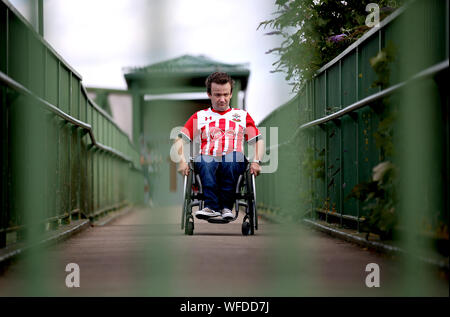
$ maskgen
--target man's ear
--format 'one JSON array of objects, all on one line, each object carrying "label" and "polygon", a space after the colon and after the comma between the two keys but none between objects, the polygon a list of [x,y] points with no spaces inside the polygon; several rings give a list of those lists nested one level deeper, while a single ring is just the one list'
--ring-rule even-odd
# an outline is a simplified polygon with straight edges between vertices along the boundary
[{"label": "man's ear", "polygon": [[207,92],[208,97],[211,98],[213,96],[211,94]]}]

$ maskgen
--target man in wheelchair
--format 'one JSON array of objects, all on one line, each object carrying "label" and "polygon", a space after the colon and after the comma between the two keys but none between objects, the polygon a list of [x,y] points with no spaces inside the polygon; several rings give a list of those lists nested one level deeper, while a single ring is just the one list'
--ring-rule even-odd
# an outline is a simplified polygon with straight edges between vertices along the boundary
[{"label": "man in wheelchair", "polygon": [[250,165],[250,173],[258,177],[261,170],[260,161],[264,152],[264,144],[259,131],[250,115],[247,111],[230,107],[230,102],[232,95],[234,82],[228,74],[221,72],[215,72],[208,77],[206,81],[207,94],[211,101],[211,107],[194,113],[185,124],[176,142],[180,142],[177,147],[180,160],[178,170],[182,175],[189,175],[190,167],[184,156],[182,142],[192,142],[196,138],[200,138],[200,153],[194,160],[194,171],[199,174],[203,188],[204,208],[195,212],[196,218],[207,220],[211,218],[220,216],[225,220],[230,220],[234,218],[232,211],[238,177],[246,171],[248,161],[244,154],[244,140],[254,147],[254,155]]}]

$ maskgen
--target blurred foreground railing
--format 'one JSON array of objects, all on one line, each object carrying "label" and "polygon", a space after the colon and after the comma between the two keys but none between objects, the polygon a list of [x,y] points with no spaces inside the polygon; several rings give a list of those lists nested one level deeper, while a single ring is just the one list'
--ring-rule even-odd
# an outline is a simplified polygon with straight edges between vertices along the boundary
[{"label": "blurred foreground railing", "polygon": [[[375,167],[382,162],[394,162],[404,174],[415,174],[416,170],[403,168],[408,159],[399,154],[407,152],[403,146],[409,139],[419,152],[427,144],[431,144],[429,158],[423,162],[436,169],[431,173],[436,178],[421,181],[414,185],[422,190],[422,195],[428,203],[423,205],[424,212],[418,216],[417,221],[435,229],[439,225],[448,227],[449,199],[449,128],[448,91],[444,84],[448,79],[448,1],[433,0],[429,1],[413,1],[406,7],[398,10],[384,20],[379,28],[374,28],[320,70],[314,78],[306,83],[295,98],[272,113],[260,123],[260,127],[278,127],[278,144],[268,144],[269,151],[276,151],[277,155],[269,155],[278,158],[278,169],[276,173],[264,175],[258,182],[260,207],[295,218],[310,217],[344,225],[354,226],[360,231],[360,224],[367,220],[368,212],[365,204],[351,196],[357,185],[372,181]],[[415,131],[404,130],[404,120],[411,122],[407,115],[416,109],[405,104],[411,87],[415,87],[418,83],[430,86],[422,100],[422,109],[433,115],[423,119],[422,124],[415,123]],[[386,53],[387,46],[394,47],[394,61],[389,66],[389,86],[384,88],[372,85],[379,77],[370,64],[370,60],[381,52]],[[392,122],[393,131],[392,140],[397,154],[393,155],[390,150],[378,144],[380,124],[387,125],[387,106],[400,113],[397,122]],[[429,137],[426,141],[417,139],[416,133]],[[408,194],[402,196],[404,200],[408,200]],[[437,194],[430,194],[431,187]]]},{"label": "blurred foreground railing", "polygon": [[23,239],[30,227],[36,228],[41,233],[82,217],[97,218],[108,212],[129,204],[140,203],[143,198],[143,180],[139,162],[139,154],[127,136],[115,123],[111,117],[90,100],[81,82],[81,78],[7,1],[0,3],[0,69],[1,139],[1,174],[0,248]]}]

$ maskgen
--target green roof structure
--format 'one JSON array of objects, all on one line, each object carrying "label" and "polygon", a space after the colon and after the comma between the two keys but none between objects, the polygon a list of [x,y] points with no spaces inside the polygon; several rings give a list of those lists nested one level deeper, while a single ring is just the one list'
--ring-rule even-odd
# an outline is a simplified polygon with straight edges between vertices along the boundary
[{"label": "green roof structure", "polygon": [[240,90],[246,90],[250,71],[247,64],[229,64],[216,61],[209,58],[203,55],[194,56],[190,55],[184,55],[177,58],[157,63],[144,67],[133,67],[125,68],[125,78],[129,89],[134,89],[133,85],[139,82],[139,89],[149,90],[155,93],[172,93],[196,91],[204,91],[204,83],[207,76],[214,72],[219,71],[227,72],[235,81],[239,81],[240,86]]},{"label": "green roof structure", "polygon": [[222,71],[241,76],[244,75],[248,76],[250,72],[247,68],[248,64],[228,64],[215,61],[203,55],[196,56],[188,55],[184,55],[174,59],[153,64],[146,67],[138,68],[130,68],[131,71],[135,73],[151,73],[155,74],[160,73],[177,73],[192,74],[203,73],[208,74],[215,71]]}]

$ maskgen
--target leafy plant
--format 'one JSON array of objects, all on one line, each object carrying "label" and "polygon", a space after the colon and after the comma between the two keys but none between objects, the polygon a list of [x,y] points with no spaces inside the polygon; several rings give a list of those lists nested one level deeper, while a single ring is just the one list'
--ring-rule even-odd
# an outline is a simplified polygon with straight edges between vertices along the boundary
[{"label": "leafy plant", "polygon": [[385,48],[380,50],[377,55],[369,59],[370,64],[373,69],[378,77],[372,84],[372,87],[379,87],[382,89],[387,89],[390,83],[390,73],[391,75],[390,69],[391,63],[394,62],[396,54],[396,48],[393,43],[389,41]]},{"label": "leafy plant", "polygon": [[[373,168],[372,180],[358,184],[354,187],[347,198],[355,198],[363,203],[363,210],[367,211],[368,217],[365,230],[370,232],[378,233],[383,240],[392,238],[393,231],[397,221],[396,207],[398,200],[396,188],[398,187],[398,174],[397,167],[386,158],[392,157],[394,153],[393,139],[394,131],[394,125],[397,114],[396,108],[390,105],[389,98],[383,98],[376,106],[383,111],[379,115],[383,118],[380,122],[377,130],[374,135],[376,145],[381,151],[382,155],[381,160],[383,161]],[[381,50],[376,56],[370,59],[370,63],[378,77],[374,82],[372,86],[384,89],[390,86],[390,65],[395,59],[395,48],[391,42],[385,48]]]},{"label": "leafy plant", "polygon": [[[380,117],[382,118],[379,123],[377,131],[374,133],[374,137],[376,145],[382,152],[382,160],[393,156],[394,152],[393,140],[394,130],[394,124],[398,115],[396,107],[391,104],[389,96],[378,102],[377,106],[381,110]],[[372,87],[379,87],[382,89],[388,88],[390,84],[390,66],[395,60],[396,52],[396,48],[392,42],[389,42],[386,47],[379,51],[377,55],[369,60],[372,67],[377,75],[377,79],[373,82]]]},{"label": "leafy plant", "polygon": [[304,183],[300,188],[300,192],[299,193],[302,204],[302,208],[303,212],[299,217],[303,218],[308,215],[311,215],[313,211],[312,206],[313,201],[317,198],[316,196],[317,194],[315,190],[311,187],[309,183],[311,178],[315,178],[324,181],[325,179],[325,148],[319,151],[311,147],[302,149],[301,157],[301,166],[304,173],[302,179]]},{"label": "leafy plant", "polygon": [[[298,91],[305,81],[312,78],[318,69],[330,61],[352,43],[370,29],[364,24],[368,13],[365,6],[372,1],[348,0],[344,1],[324,0],[275,0],[278,11],[274,13],[277,17],[261,22],[258,28],[272,28],[271,32],[265,34],[282,36],[283,40],[280,46],[265,52],[278,54],[278,60],[273,64],[274,68],[273,72],[285,72],[287,81],[293,86],[293,91]],[[381,21],[398,7],[403,4],[404,0],[393,1],[389,0],[381,0],[376,3],[381,7],[380,17]]]},{"label": "leafy plant", "polygon": [[[312,177],[323,180],[325,179],[325,163],[324,159],[325,153],[325,149],[323,149],[319,152],[311,148],[307,148],[304,154],[304,158],[302,161],[302,167],[306,174],[306,176]],[[315,152],[318,152],[318,159],[315,158]]]},{"label": "leafy plant", "polygon": [[397,216],[395,209],[398,202],[397,193],[396,189],[398,185],[397,168],[391,162],[387,161],[379,164],[373,168],[373,176],[371,181],[360,183],[353,188],[347,199],[354,198],[363,202],[363,210],[368,211],[368,216],[366,224],[367,227],[365,231],[372,232],[379,234],[382,240],[392,239],[393,230],[397,222]]}]

